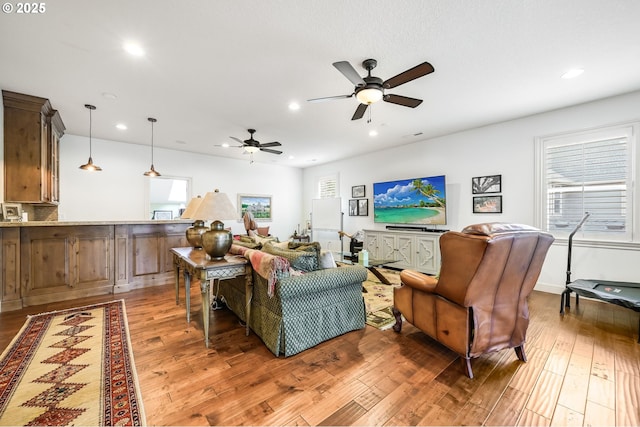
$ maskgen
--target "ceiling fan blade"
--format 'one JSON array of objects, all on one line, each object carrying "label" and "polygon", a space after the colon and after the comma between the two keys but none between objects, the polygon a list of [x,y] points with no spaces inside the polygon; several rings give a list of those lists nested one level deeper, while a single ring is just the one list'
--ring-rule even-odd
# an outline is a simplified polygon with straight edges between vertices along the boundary
[{"label": "ceiling fan blade", "polygon": [[275,150],[266,148],[260,148],[260,151],[262,151],[274,154],[282,154],[282,151]]},{"label": "ceiling fan blade", "polygon": [[412,108],[415,108],[421,104],[423,100],[397,95],[392,94],[384,95],[384,101],[404,106]]},{"label": "ceiling fan blade", "polygon": [[332,96],[328,97],[317,98],[306,100],[309,102],[321,102],[338,99],[344,99],[352,97],[355,94],[351,93],[353,94],[345,95]]},{"label": "ceiling fan blade", "polygon": [[356,120],[361,119],[364,115],[369,105],[370,104],[359,104],[351,120]]},{"label": "ceiling fan blade", "polygon": [[279,146],[283,145],[279,142],[268,142],[270,143],[265,143],[260,145],[260,147],[272,147]]},{"label": "ceiling fan blade", "polygon": [[233,145],[215,144],[214,147],[231,148],[242,148],[245,146],[239,145]]},{"label": "ceiling fan blade", "polygon": [[388,89],[396,87],[418,78],[434,72],[434,68],[429,62],[424,62],[393,77],[387,80],[383,83],[383,87]]},{"label": "ceiling fan blade", "polygon": [[230,138],[238,142],[243,145],[244,145],[244,141],[243,141],[238,138],[231,136],[230,137]]},{"label": "ceiling fan blade", "polygon": [[362,77],[358,73],[351,64],[347,61],[340,61],[338,62],[334,62],[333,65],[339,71],[356,86],[363,86],[366,84]]}]

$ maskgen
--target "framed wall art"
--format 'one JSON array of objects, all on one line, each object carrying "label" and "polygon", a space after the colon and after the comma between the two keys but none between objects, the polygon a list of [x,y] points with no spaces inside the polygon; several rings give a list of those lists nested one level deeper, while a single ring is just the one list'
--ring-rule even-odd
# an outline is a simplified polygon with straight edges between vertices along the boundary
[{"label": "framed wall art", "polygon": [[350,199],[349,202],[349,216],[357,216],[358,214],[358,200],[356,199]]},{"label": "framed wall art", "polygon": [[238,194],[238,198],[237,205],[239,213],[239,217],[242,218],[247,210],[251,212],[256,221],[272,221],[272,196],[266,195]]},{"label": "framed wall art", "polygon": [[18,221],[22,221],[22,205],[19,203],[2,203],[2,212],[3,220],[13,222]]},{"label": "framed wall art", "polygon": [[170,210],[154,210],[153,213],[153,218],[151,219],[158,220],[169,220],[173,219],[173,212]]},{"label": "framed wall art", "polygon": [[502,213],[502,196],[478,196],[473,198],[473,213]]},{"label": "framed wall art", "polygon": [[357,200],[358,204],[358,216],[368,216],[368,199],[359,199]]},{"label": "framed wall art", "polygon": [[472,177],[472,193],[474,194],[501,193],[501,175],[493,175],[489,176]]},{"label": "framed wall art", "polygon": [[365,197],[366,194],[365,189],[365,185],[358,185],[356,186],[352,186],[352,197],[355,198],[361,198]]}]

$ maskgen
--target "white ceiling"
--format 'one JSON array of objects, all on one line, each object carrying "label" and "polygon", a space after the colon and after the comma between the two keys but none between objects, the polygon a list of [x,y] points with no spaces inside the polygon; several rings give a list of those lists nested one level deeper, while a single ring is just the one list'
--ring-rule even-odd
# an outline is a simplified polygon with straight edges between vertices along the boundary
[{"label": "white ceiling", "polygon": [[[634,0],[252,0],[179,1],[171,0],[59,0],[46,2],[43,14],[0,14],[0,88],[51,99],[71,135],[89,135],[87,102],[96,105],[93,115],[93,138],[151,145],[150,116],[159,119],[154,128],[155,146],[246,159],[241,149],[215,147],[225,142],[234,143],[230,136],[248,139],[247,128],[256,128],[259,142],[281,141],[284,154],[256,153],[254,161],[306,167],[437,136],[640,89],[640,1]],[[383,102],[372,105],[372,122],[350,120],[358,104],[355,98],[308,104],[307,99],[352,93],[353,85],[331,65],[335,61],[347,60],[364,76],[361,62],[369,57],[379,60],[373,74],[384,80],[427,60],[436,72],[386,92],[425,100],[416,110]],[[132,57],[121,48],[126,41],[138,41],[146,51],[145,57]],[[575,67],[585,69],[584,75],[570,81],[559,78],[564,71]],[[292,100],[302,104],[295,113],[287,108]],[[125,132],[114,128],[120,121],[129,127]],[[380,132],[375,138],[368,135],[371,128]],[[105,93],[117,95],[116,100],[103,97]],[[94,148],[94,158],[99,165],[99,153]]]}]

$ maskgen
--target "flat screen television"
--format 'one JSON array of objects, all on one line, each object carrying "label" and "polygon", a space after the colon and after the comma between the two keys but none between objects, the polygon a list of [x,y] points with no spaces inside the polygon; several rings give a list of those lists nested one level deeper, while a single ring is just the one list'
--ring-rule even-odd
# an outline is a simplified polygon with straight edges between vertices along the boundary
[{"label": "flat screen television", "polygon": [[446,206],[445,175],[429,177],[416,178],[377,183],[373,183],[374,215],[374,222],[380,223],[401,224],[432,225],[446,225]]}]

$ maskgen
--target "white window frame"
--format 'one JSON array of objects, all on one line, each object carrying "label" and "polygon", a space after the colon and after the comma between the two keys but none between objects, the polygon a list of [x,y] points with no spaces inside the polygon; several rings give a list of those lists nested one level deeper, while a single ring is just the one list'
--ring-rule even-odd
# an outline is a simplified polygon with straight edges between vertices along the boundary
[{"label": "white window frame", "polygon": [[[546,171],[546,156],[548,148],[565,145],[580,144],[601,140],[614,139],[623,137],[627,139],[628,150],[627,148],[628,176],[626,190],[626,233],[597,233],[584,231],[584,226],[574,237],[578,243],[587,246],[596,246],[627,249],[640,249],[640,209],[635,206],[640,200],[636,183],[638,179],[638,166],[640,162],[638,155],[637,145],[638,133],[640,129],[640,121],[634,121],[574,132],[535,137],[535,223],[538,228],[547,231],[548,195]],[[566,242],[573,227],[565,232],[554,230],[550,231],[559,242]]]}]

